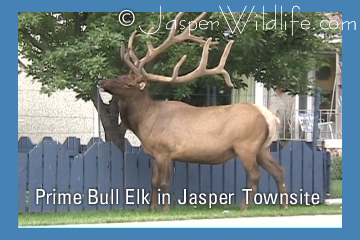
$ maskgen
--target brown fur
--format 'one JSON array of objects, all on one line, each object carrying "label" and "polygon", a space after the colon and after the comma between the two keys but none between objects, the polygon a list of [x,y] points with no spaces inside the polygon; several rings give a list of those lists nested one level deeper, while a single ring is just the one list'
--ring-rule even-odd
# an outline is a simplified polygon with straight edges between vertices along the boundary
[{"label": "brown fur", "polygon": [[[140,80],[134,75],[126,75],[117,79],[101,80],[98,88],[120,98],[119,106],[121,118],[126,127],[133,131],[140,140],[145,151],[154,158],[151,201],[150,210],[156,210],[157,192],[161,186],[163,192],[168,192],[171,170],[171,160],[204,164],[219,164],[224,163],[236,156],[240,156],[243,166],[249,177],[249,187],[253,190],[248,201],[251,202],[253,195],[256,191],[261,174],[259,169],[259,165],[268,171],[275,178],[280,193],[286,193],[283,170],[269,152],[269,147],[276,133],[277,118],[265,108],[249,104],[237,104],[224,106],[202,107],[196,107],[177,101],[154,101],[148,93],[146,80]],[[244,200],[241,205],[241,209],[245,210],[249,207]],[[169,206],[165,203],[162,210],[168,210]],[[287,204],[283,203],[283,207],[287,208]]]}]

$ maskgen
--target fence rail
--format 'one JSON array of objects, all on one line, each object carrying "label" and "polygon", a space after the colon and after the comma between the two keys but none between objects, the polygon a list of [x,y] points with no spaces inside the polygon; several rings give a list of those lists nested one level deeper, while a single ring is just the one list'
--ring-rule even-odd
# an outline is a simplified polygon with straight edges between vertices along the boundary
[{"label": "fence rail", "polygon": [[[311,110],[278,110],[276,114],[280,120],[278,136],[279,136],[279,139],[286,140],[301,140],[312,141],[313,136],[314,124],[313,125],[315,111]],[[336,113],[335,110],[326,109],[321,109],[319,114],[318,131],[318,139],[322,140],[325,139],[342,139],[342,130],[341,125],[339,126],[338,122],[341,117],[341,113]],[[307,121],[303,121],[304,115]]]},{"label": "fence rail", "polygon": [[[60,143],[50,138],[45,138],[39,144],[34,145],[29,138],[24,137],[19,140],[18,159],[18,212],[54,212],[148,208],[147,202],[142,202],[142,195],[150,193],[151,186],[152,164],[151,157],[145,153],[142,148],[133,147],[127,142],[124,154],[111,142],[103,142],[99,139],[92,139],[88,145],[81,145],[79,138],[67,138],[64,143]],[[224,164],[216,165],[196,164],[173,161],[173,171],[169,193],[172,205],[178,204],[178,200],[194,192],[198,197],[200,193],[208,194],[212,193],[216,195],[218,200],[220,194],[234,194],[231,204],[239,204],[245,195],[242,189],[247,188],[247,177],[238,158]],[[308,143],[300,141],[292,141],[284,145],[275,141],[271,148],[272,154],[285,170],[285,180],[289,193],[295,193],[297,202],[305,197],[301,193],[318,194],[322,203],[329,192],[329,153],[315,150]],[[259,183],[258,192],[262,194],[277,194],[277,188],[274,180],[266,171],[261,168],[262,176]],[[126,204],[126,195],[130,201],[136,204]],[[97,192],[97,198],[92,195]],[[38,202],[35,194],[38,193]],[[192,204],[189,200],[186,204]],[[140,202],[136,202],[139,197]],[[67,200],[64,204],[63,200]]]}]

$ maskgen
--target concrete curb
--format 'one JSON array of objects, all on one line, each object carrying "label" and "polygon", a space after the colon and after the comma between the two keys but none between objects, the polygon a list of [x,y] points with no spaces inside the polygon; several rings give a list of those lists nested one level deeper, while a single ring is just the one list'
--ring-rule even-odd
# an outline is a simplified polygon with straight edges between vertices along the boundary
[{"label": "concrete curb", "polygon": [[337,198],[339,199],[326,199],[325,202],[326,205],[341,205],[342,207],[342,198]]},{"label": "concrete curb", "polygon": [[[190,228],[242,228],[246,227],[257,228],[261,227],[270,228],[288,227],[305,228],[342,228],[342,215],[336,214],[338,215],[327,215],[293,216],[271,217],[244,217],[236,218],[214,219],[181,220],[169,221],[136,222],[120,223],[87,224],[41,226],[31,227],[29,228],[107,228],[119,228],[124,227],[129,228],[137,228],[141,227],[152,228],[181,228],[185,227]],[[28,228],[26,227],[18,227],[21,228]]]}]

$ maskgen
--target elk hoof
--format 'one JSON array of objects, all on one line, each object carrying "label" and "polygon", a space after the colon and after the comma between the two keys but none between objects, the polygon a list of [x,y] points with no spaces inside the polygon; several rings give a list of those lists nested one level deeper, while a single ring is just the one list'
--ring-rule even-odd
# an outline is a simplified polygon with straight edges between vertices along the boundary
[{"label": "elk hoof", "polygon": [[241,204],[240,209],[240,211],[247,211],[248,209],[248,205],[244,204]]}]

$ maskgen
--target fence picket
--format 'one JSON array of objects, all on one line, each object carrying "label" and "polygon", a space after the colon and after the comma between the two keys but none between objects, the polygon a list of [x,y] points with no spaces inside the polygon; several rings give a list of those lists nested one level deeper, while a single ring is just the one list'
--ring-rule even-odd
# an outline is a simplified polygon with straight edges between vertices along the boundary
[{"label": "fence picket", "polygon": [[28,154],[26,153],[18,153],[18,212],[21,213],[26,212],[27,201],[26,197],[27,193],[27,183],[28,163]]},{"label": "fence picket", "polygon": [[124,207],[124,198],[125,194],[124,187],[124,165],[123,154],[119,149],[114,143],[111,143],[111,150],[110,148],[111,154],[111,187],[116,195],[116,197],[113,204],[112,203],[111,209],[123,209]]},{"label": "fence picket", "polygon": [[175,182],[175,186],[176,186],[175,191],[175,195],[174,197],[177,204],[178,202],[178,200],[183,201],[182,199],[184,199],[184,189],[186,189],[187,191],[188,185],[188,181],[187,163],[175,161],[175,178],[174,176]]},{"label": "fence picket", "polygon": [[[150,203],[151,185],[152,170],[151,165],[151,157],[146,154],[145,153],[143,149],[142,149],[138,152],[133,152],[137,154],[138,164],[138,185],[140,192],[141,190],[141,195],[147,196],[145,195],[149,194],[148,195],[147,199]],[[149,203],[148,205],[145,199],[144,201],[140,195],[140,202],[138,205],[139,208],[149,208]]]},{"label": "fence picket", "polygon": [[[303,187],[303,192],[308,192],[309,194],[313,194],[313,158],[312,151],[308,145],[306,143],[303,147],[303,161],[302,165],[303,171],[303,183],[302,181]],[[303,201],[305,200],[304,198]]]},{"label": "fence picket", "polygon": [[[43,151],[43,146],[41,142],[40,144],[34,147],[29,153],[29,211],[32,212],[41,212],[42,210],[43,200],[41,197],[37,203],[36,201],[36,191],[37,189],[42,190],[43,184],[43,165],[42,167],[43,161],[43,155],[42,157]],[[40,193],[39,192],[39,197],[40,197]]]},{"label": "fence picket", "polygon": [[[228,162],[224,164],[223,171],[224,169],[224,182],[223,187],[224,185],[223,193],[226,193],[229,197],[229,194],[234,194],[235,192],[235,188],[236,184],[235,179],[235,170],[236,172],[235,164],[235,160],[233,159]],[[235,200],[235,196],[233,196],[232,198],[233,202]]]},{"label": "fence picket", "polygon": [[97,158],[98,164],[98,190],[99,194],[98,209],[101,210],[110,210],[110,205],[114,197],[111,193],[110,188],[111,188],[110,173],[110,144],[109,142],[107,143],[99,143],[98,160]]},{"label": "fence picket", "polygon": [[84,157],[84,193],[85,197],[84,202],[84,210],[95,210],[97,209],[97,205],[99,201],[98,186],[98,173],[97,168],[98,168],[97,164],[98,150],[98,143],[94,141],[94,144],[85,152]]},{"label": "fence picket", "polygon": [[216,194],[218,199],[220,195],[223,191],[223,164],[220,164],[216,165],[212,165],[212,193]]},{"label": "fence picket", "polygon": [[318,200],[321,202],[325,201],[324,200],[324,192],[323,192],[325,187],[324,186],[324,161],[323,157],[325,153],[318,151],[313,152],[314,155],[313,166],[314,171],[313,172],[313,184],[314,188],[313,189],[315,195],[315,193],[319,194],[320,199]]},{"label": "fence picket", "polygon": [[209,201],[209,195],[211,192],[211,165],[205,164],[200,164],[200,193],[202,193],[206,194],[206,203],[210,202]]},{"label": "fence picket", "polygon": [[291,189],[292,189],[291,193],[295,193],[296,195],[297,202],[300,202],[300,198],[302,193],[304,193],[302,183],[302,178],[303,172],[302,174],[303,168],[303,142],[299,142],[295,141],[293,143],[292,141],[291,162],[291,169],[292,167],[291,176],[292,180],[291,181]]},{"label": "fence picket", "polygon": [[125,203],[124,208],[127,209],[135,209],[137,208],[138,186],[138,166],[137,155],[136,153],[132,153],[130,148],[130,153],[125,153],[124,166],[124,179],[125,199]]},{"label": "fence picket", "polygon": [[56,185],[57,175],[56,177],[57,169],[57,143],[52,140],[45,140],[43,143],[43,148],[44,156],[43,154],[44,168],[43,174],[44,180],[47,179],[43,183],[43,189],[49,197],[44,198],[43,205],[43,212],[55,212],[56,208],[57,200],[57,192]]},{"label": "fence picket", "polygon": [[188,166],[188,181],[187,198],[188,204],[195,204],[196,206],[196,202],[189,202],[190,194],[193,193],[196,195],[196,199],[198,197],[200,190],[200,179],[199,170],[200,172],[199,164],[191,163],[189,163]]},{"label": "fence picket", "polygon": [[[58,144],[57,153],[57,189],[58,193],[64,193],[62,194],[71,193],[70,188],[69,190],[70,182],[70,160],[69,153],[62,144]],[[57,207],[56,211],[61,212],[65,212],[69,210],[69,204],[64,203],[66,202],[61,202],[61,203],[57,205]],[[71,202],[71,198],[70,196],[70,200]]]},{"label": "fence picket", "polygon": [[82,152],[81,148],[80,139],[78,138],[73,137],[69,137],[64,141],[63,145],[67,151],[68,151],[70,156],[74,156]]},{"label": "fence picket", "polygon": [[[86,201],[84,191],[87,189],[84,189],[84,156],[79,154],[73,158],[71,162],[70,181],[70,185],[71,195],[73,200],[71,205],[69,206],[69,210],[72,211],[80,211],[84,209],[84,206]],[[75,201],[74,197],[77,197],[79,194],[81,198],[81,201]]]},{"label": "fence picket", "polygon": [[32,149],[33,149],[35,145],[34,145],[29,137],[21,137],[18,141],[18,152],[22,152],[27,153]]}]

